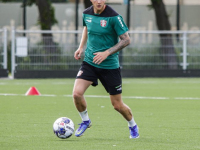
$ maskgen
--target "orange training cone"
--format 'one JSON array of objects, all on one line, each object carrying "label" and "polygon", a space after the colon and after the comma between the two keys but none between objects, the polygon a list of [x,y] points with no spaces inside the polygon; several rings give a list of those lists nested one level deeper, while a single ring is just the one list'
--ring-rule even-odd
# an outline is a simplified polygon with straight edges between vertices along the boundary
[{"label": "orange training cone", "polygon": [[28,95],[41,95],[39,91],[34,87],[30,87],[28,91],[27,91],[25,95],[27,96]]}]

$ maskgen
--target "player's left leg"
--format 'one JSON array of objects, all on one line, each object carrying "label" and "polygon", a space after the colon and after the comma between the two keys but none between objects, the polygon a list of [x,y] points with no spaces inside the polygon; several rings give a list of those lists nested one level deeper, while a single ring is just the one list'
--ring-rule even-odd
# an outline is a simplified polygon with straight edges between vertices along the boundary
[{"label": "player's left leg", "polygon": [[129,129],[130,133],[130,138],[137,138],[139,137],[138,128],[134,120],[131,110],[122,100],[121,94],[122,92],[122,83],[120,67],[116,69],[104,69],[100,70],[99,68],[100,73],[99,74],[99,78],[101,82],[106,90],[110,95],[111,102],[115,110],[117,110],[128,122]]},{"label": "player's left leg", "polygon": [[133,117],[131,110],[123,101],[121,97],[121,94],[118,94],[114,95],[110,95],[111,102],[115,110],[119,112],[128,122],[129,129],[130,133],[130,138],[138,138],[139,136],[138,126],[137,125]]}]

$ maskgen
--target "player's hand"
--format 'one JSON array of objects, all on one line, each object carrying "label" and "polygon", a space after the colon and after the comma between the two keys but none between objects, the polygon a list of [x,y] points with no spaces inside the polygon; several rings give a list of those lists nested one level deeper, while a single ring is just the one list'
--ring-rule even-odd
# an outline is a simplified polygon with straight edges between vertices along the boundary
[{"label": "player's hand", "polygon": [[100,52],[94,53],[95,57],[94,55],[93,61],[95,64],[99,64],[103,61],[109,56],[109,52],[107,51],[103,51],[105,52]]},{"label": "player's hand", "polygon": [[77,60],[81,59],[81,55],[83,51],[83,48],[80,48],[76,50],[74,54],[74,58]]}]

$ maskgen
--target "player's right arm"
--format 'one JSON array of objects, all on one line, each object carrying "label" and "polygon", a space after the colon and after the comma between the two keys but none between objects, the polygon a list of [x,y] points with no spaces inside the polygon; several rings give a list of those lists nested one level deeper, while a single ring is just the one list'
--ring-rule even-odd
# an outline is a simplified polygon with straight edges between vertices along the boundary
[{"label": "player's right arm", "polygon": [[84,47],[87,41],[87,28],[85,25],[83,29],[81,41],[78,49],[76,50],[74,54],[74,58],[77,60],[81,59],[81,54],[83,53]]}]

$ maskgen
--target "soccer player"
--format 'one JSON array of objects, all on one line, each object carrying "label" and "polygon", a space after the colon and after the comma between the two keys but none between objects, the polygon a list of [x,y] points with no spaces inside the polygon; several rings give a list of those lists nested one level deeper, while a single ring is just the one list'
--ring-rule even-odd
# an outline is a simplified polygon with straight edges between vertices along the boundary
[{"label": "soccer player", "polygon": [[[124,104],[121,96],[122,90],[122,82],[118,56],[119,51],[125,47],[130,44],[130,38],[127,32],[128,29],[121,16],[114,10],[109,6],[105,4],[105,0],[89,0],[92,2],[92,6],[83,11],[83,27],[84,25],[81,41],[79,47],[74,54],[74,59],[79,60],[83,52],[84,46],[87,43],[84,60],[82,63],[74,84],[73,93],[73,97],[75,105],[82,119],[82,122],[79,127],[75,132],[75,136],[79,137],[82,136],[86,129],[91,126],[91,121],[88,114],[87,109],[87,104],[84,95],[85,92],[90,85],[94,86],[98,85],[98,78],[106,90],[110,95],[110,99],[113,106],[115,110],[119,112],[127,121],[129,126],[130,138],[138,138],[139,136],[138,127],[134,119],[130,108],[125,104]],[[120,41],[117,39],[120,38]]]}]

